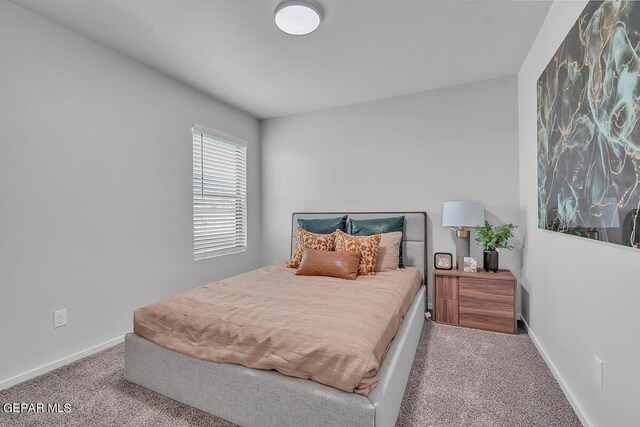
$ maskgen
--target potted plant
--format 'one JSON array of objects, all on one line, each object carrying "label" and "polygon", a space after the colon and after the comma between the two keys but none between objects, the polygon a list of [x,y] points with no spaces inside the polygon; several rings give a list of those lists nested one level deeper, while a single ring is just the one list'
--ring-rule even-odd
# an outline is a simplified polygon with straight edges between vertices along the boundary
[{"label": "potted plant", "polygon": [[499,262],[497,248],[503,248],[511,250],[513,246],[509,245],[509,240],[513,235],[513,231],[517,226],[510,223],[500,226],[492,227],[489,223],[485,221],[485,225],[476,228],[476,241],[484,248],[483,255],[483,269],[488,272],[490,271],[495,272],[499,270]]}]

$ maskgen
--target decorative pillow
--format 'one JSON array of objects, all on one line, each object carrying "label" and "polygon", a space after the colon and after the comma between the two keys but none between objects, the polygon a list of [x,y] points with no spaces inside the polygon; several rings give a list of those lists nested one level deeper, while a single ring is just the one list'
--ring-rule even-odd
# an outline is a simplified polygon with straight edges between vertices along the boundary
[{"label": "decorative pillow", "polygon": [[298,269],[295,274],[297,275],[316,276],[326,276],[352,280],[356,279],[360,261],[360,253],[356,252],[345,252],[325,251],[310,249],[304,249],[302,260]]},{"label": "decorative pillow", "polygon": [[322,234],[328,234],[332,233],[337,229],[346,232],[347,220],[347,215],[334,218],[324,218],[302,219],[298,219],[298,225],[305,230],[313,233]]},{"label": "decorative pillow", "polygon": [[[370,235],[394,232],[404,232],[404,226],[405,216],[400,216],[398,217],[394,217],[370,219],[350,219],[351,227],[351,234],[358,236],[366,236]],[[398,264],[400,268],[404,268],[402,253],[402,244],[400,247]]]},{"label": "decorative pillow", "polygon": [[385,233],[381,234],[381,238],[377,256],[377,259],[374,270],[376,272],[389,271],[398,269],[399,252],[402,238],[402,232],[393,232],[391,233]]},{"label": "decorative pillow", "polygon": [[376,275],[374,270],[377,259],[378,250],[381,238],[380,235],[356,237],[348,234],[336,229],[335,250],[341,252],[348,251],[355,252],[359,252],[361,256],[358,271],[358,275]]},{"label": "decorative pillow", "polygon": [[306,231],[302,227],[298,227],[296,231],[296,246],[290,262],[289,260],[286,265],[291,268],[298,268],[302,259],[304,249],[314,249],[326,251],[333,251],[336,234],[336,232],[329,234],[318,234]]}]

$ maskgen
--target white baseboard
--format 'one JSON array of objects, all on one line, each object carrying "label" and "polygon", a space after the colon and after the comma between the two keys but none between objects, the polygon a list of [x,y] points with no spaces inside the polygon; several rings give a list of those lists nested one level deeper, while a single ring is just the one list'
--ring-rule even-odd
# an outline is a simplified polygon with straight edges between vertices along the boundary
[{"label": "white baseboard", "polygon": [[528,334],[538,351],[549,368],[560,386],[570,404],[584,427],[593,427],[594,425],[590,422],[582,408],[576,400],[574,395],[566,382],[548,355],[544,348],[538,340],[533,330],[529,326],[525,320],[521,317],[521,319],[527,330]]},{"label": "white baseboard", "polygon": [[116,345],[124,341],[124,335],[107,341],[70,355],[49,363],[28,371],[10,378],[0,381],[0,390],[2,390],[53,370],[108,348]]}]

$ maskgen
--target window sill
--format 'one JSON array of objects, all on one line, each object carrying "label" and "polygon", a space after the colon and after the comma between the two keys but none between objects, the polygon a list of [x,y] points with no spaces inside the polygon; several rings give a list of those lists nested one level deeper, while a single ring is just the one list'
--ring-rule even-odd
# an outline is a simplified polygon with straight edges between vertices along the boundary
[{"label": "window sill", "polygon": [[245,252],[247,249],[245,246],[240,248],[235,248],[206,253],[200,254],[194,257],[194,261],[199,261],[208,259],[213,258]]}]

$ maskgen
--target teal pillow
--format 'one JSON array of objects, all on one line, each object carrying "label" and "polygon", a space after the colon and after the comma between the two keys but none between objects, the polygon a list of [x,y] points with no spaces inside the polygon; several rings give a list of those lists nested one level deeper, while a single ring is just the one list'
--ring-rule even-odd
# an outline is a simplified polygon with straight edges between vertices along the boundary
[{"label": "teal pillow", "polygon": [[[354,235],[366,236],[384,233],[397,232],[399,231],[404,233],[404,226],[405,216],[398,216],[400,217],[395,217],[371,219],[363,219],[361,220],[350,218],[351,228],[351,234]],[[402,253],[402,244],[401,244],[398,264],[400,268],[404,268]]]},{"label": "teal pillow", "polygon": [[329,234],[334,232],[338,229],[346,233],[347,215],[334,218],[325,218],[303,219],[298,219],[298,225],[307,231],[318,234]]}]

